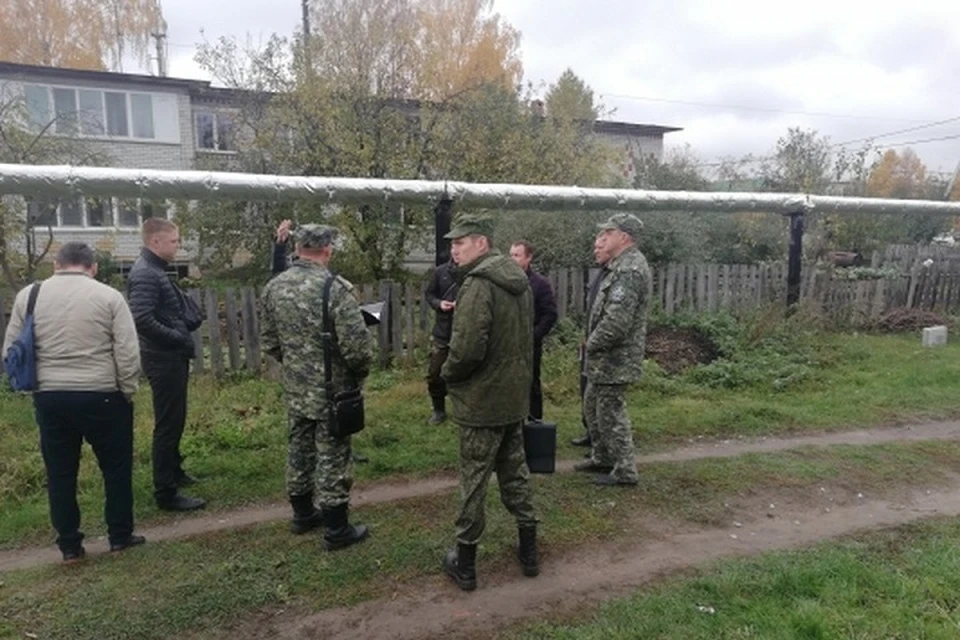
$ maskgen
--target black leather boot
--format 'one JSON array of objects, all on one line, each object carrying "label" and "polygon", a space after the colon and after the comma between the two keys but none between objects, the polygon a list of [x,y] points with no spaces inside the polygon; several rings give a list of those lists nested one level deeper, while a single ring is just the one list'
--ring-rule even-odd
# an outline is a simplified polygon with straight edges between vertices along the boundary
[{"label": "black leather boot", "polygon": [[290,529],[291,533],[298,535],[306,533],[323,525],[324,521],[322,512],[315,507],[313,500],[313,494],[305,494],[307,495],[290,496],[290,503],[293,510],[294,516],[291,522]]},{"label": "black leather boot", "polygon": [[537,547],[537,536],[536,525],[530,526],[522,526],[518,528],[518,534],[519,542],[517,550],[517,557],[521,566],[523,575],[530,577],[535,577],[539,575],[539,567]]},{"label": "black leather boot", "polygon": [[476,571],[475,567],[476,545],[457,543],[456,548],[449,551],[444,560],[443,566],[446,574],[455,581],[461,590],[471,591],[476,589]]},{"label": "black leather boot", "polygon": [[324,546],[329,551],[344,549],[362,541],[368,537],[369,531],[365,525],[350,525],[348,521],[348,504],[342,504],[334,507],[324,508],[323,515],[326,526],[324,537]]},{"label": "black leather boot", "polygon": [[432,399],[433,412],[428,422],[432,425],[438,425],[446,421],[445,400],[444,396],[433,396]]}]

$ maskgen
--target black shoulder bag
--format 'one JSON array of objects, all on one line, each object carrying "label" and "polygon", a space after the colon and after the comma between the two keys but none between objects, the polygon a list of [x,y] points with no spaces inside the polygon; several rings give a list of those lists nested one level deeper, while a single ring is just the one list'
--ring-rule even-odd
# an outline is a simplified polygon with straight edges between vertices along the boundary
[{"label": "black shoulder bag", "polygon": [[364,401],[361,389],[356,387],[335,394],[332,376],[332,354],[334,347],[334,329],[329,312],[329,295],[335,276],[329,276],[324,284],[322,306],[323,331],[324,385],[326,397],[328,401],[329,433],[333,438],[344,438],[361,431],[365,427],[364,408]]}]

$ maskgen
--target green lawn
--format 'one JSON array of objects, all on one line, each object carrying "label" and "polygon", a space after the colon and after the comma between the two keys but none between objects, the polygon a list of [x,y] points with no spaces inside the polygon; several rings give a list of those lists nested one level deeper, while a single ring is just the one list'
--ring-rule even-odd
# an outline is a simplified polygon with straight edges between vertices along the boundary
[{"label": "green lawn", "polygon": [[960,518],[935,520],[837,542],[826,543],[809,550],[771,554],[749,560],[725,561],[693,578],[678,579],[641,591],[630,598],[604,604],[596,612],[578,612],[577,621],[533,623],[497,636],[509,640],[630,640],[641,638],[669,640],[749,639],[753,640],[876,639],[955,640],[960,633]]},{"label": "green lawn", "polygon": [[[788,361],[766,358],[742,362],[735,367],[712,366],[712,382],[738,376],[753,367],[768,374],[734,388],[705,383],[702,371],[669,377],[651,366],[649,375],[630,392],[630,410],[640,451],[678,445],[697,437],[732,437],[830,430],[880,424],[948,418],[960,415],[956,381],[960,378],[960,344],[938,349],[921,349],[918,336],[825,335],[819,335]],[[248,503],[283,500],[286,422],[279,385],[261,380],[239,378],[221,382],[199,377],[191,385],[190,411],[183,445],[187,468],[204,480],[195,493],[208,499],[212,509],[224,509]],[[429,408],[421,370],[412,369],[374,373],[367,387],[369,426],[356,440],[355,448],[370,458],[370,463],[355,467],[360,482],[455,471],[457,454],[456,431],[449,424],[434,428],[425,423]],[[52,539],[48,521],[43,472],[30,400],[0,391],[0,531],[0,547],[45,543]],[[556,346],[545,357],[544,380],[547,418],[559,422],[560,457],[577,458],[582,452],[566,442],[580,431],[577,367],[573,349]],[[152,415],[148,388],[143,388],[136,400],[135,495],[138,522],[162,521],[152,502],[149,456]],[[88,535],[101,533],[101,481],[89,450],[81,466],[80,499]]]},{"label": "green lawn", "polygon": [[[26,631],[44,638],[166,638],[190,631],[198,637],[229,637],[233,625],[250,623],[283,610],[295,615],[365,600],[424,584],[425,579],[443,585],[438,562],[452,538],[458,499],[455,491],[434,496],[360,509],[353,515],[374,528],[370,540],[345,552],[332,554],[321,551],[318,536],[292,536],[280,522],[143,546],[120,555],[94,558],[75,566],[54,565],[6,574],[0,596],[0,636],[19,637]],[[865,491],[876,497],[922,482],[929,486],[949,482],[960,459],[960,443],[941,442],[799,450],[771,455],[748,455],[741,458],[644,465],[642,487],[632,491],[599,489],[580,474],[535,477],[535,497],[541,520],[543,562],[551,562],[591,541],[638,541],[649,535],[635,521],[636,516],[696,523],[728,523],[737,502],[755,491],[779,487],[779,494],[795,503],[804,500],[825,484],[835,491]],[[493,490],[488,505],[488,527],[480,548],[478,566],[481,582],[499,572],[515,572],[511,549],[517,533]]]}]

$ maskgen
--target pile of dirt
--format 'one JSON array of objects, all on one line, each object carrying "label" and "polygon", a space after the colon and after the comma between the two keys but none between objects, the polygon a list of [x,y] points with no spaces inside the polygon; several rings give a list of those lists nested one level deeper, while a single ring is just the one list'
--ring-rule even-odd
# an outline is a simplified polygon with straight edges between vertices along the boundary
[{"label": "pile of dirt", "polygon": [[655,360],[662,369],[671,374],[678,373],[696,365],[710,363],[718,357],[719,353],[717,348],[709,338],[698,330],[690,328],[653,327],[648,331],[646,339],[645,354],[646,358]]},{"label": "pile of dirt", "polygon": [[915,332],[927,327],[947,324],[946,318],[939,314],[929,311],[917,309],[896,309],[878,319],[874,324],[872,328],[876,331],[887,333]]}]

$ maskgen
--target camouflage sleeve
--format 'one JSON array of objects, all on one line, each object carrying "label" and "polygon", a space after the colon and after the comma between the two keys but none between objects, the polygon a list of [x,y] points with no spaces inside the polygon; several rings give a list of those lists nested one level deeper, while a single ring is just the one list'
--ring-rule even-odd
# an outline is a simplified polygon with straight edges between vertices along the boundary
[{"label": "camouflage sleeve", "polygon": [[456,383],[468,379],[477,366],[482,363],[486,356],[492,320],[492,298],[490,288],[475,279],[470,279],[460,289],[453,318],[452,336],[449,348],[449,354],[441,370],[441,375],[448,383]]},{"label": "camouflage sleeve", "polygon": [[350,284],[338,277],[339,291],[332,309],[334,328],[336,333],[339,352],[345,363],[350,376],[359,381],[367,377],[373,360],[373,339],[365,324],[359,303]]},{"label": "camouflage sleeve", "polygon": [[279,333],[274,310],[271,300],[271,287],[268,285],[264,290],[262,301],[260,333],[261,347],[263,352],[274,358],[278,361],[282,362],[282,354],[280,343]]},{"label": "camouflage sleeve", "polygon": [[588,338],[586,348],[588,355],[607,351],[619,345],[626,339],[633,324],[637,306],[642,304],[646,289],[645,277],[641,270],[617,271],[608,293],[608,299],[603,316]]}]

